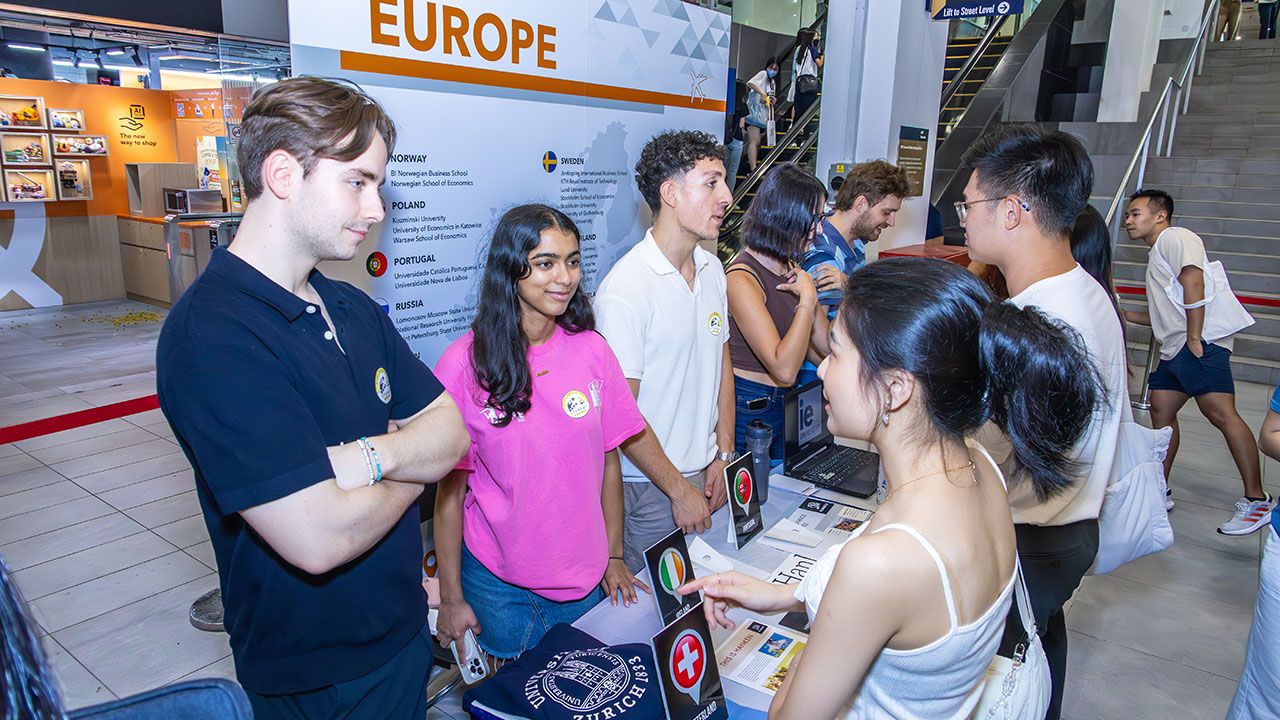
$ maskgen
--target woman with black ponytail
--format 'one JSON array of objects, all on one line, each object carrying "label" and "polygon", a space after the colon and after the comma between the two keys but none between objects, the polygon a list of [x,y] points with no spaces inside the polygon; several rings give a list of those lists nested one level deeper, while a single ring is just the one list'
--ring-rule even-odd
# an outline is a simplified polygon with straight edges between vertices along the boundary
[{"label": "woman with black ponytail", "polygon": [[1087,428],[1102,391],[1098,376],[1073,332],[1037,311],[993,301],[987,288],[962,268],[939,260],[883,259],[851,274],[831,337],[831,353],[819,368],[829,409],[829,428],[835,435],[869,441],[880,451],[887,485],[885,498],[871,521],[817,562],[799,586],[777,586],[733,572],[699,578],[680,591],[703,590],[710,622],[732,627],[725,610],[739,605],[763,613],[807,610],[813,622],[809,643],[772,703],[770,718],[966,718],[978,701],[975,691],[996,652],[1012,598],[1016,549],[1012,518],[1000,469],[972,436],[989,418],[1011,437],[1020,481],[1029,483],[1038,497],[1060,493],[1071,471],[1070,453]]},{"label": "woman with black ponytail", "polygon": [[644,587],[622,563],[623,504],[621,472],[616,447],[646,426],[617,360],[603,338],[597,334],[591,306],[579,285],[582,277],[579,229],[569,217],[547,205],[522,205],[504,213],[494,232],[483,274],[479,305],[471,330],[445,350],[434,371],[458,404],[473,443],[466,459],[440,483],[435,511],[435,537],[441,592],[437,639],[446,646],[472,629],[481,648],[497,658],[512,659],[534,645],[555,623],[572,622],[608,594],[630,604],[636,597],[634,586]]}]

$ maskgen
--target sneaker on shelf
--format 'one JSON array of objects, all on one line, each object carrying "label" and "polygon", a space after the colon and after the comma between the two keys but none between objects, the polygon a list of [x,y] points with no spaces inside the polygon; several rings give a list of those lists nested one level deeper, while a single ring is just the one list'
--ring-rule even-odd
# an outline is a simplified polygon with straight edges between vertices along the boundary
[{"label": "sneaker on shelf", "polygon": [[1235,536],[1241,536],[1250,534],[1266,526],[1270,520],[1270,514],[1276,503],[1274,498],[1269,496],[1264,500],[1252,500],[1242,497],[1235,504],[1235,511],[1232,517],[1217,528],[1220,534]]},{"label": "sneaker on shelf", "polygon": [[1175,503],[1172,497],[1171,489],[1166,491],[1165,498],[1165,508],[1167,512],[1175,508]]}]

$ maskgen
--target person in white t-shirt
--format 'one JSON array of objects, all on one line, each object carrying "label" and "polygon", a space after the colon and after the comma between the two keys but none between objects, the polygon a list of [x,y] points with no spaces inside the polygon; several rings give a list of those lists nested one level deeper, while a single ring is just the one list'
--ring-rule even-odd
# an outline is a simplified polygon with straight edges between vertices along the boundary
[{"label": "person in white t-shirt", "polygon": [[598,329],[615,353],[649,427],[622,445],[624,492],[624,563],[635,572],[643,566],[643,551],[678,527],[690,533],[711,528],[709,514],[725,503],[724,467],[734,460],[734,394],[728,347],[729,329],[725,273],[717,257],[700,247],[698,242],[715,241],[732,199],[725,180],[724,149],[712,136],[694,130],[662,133],[647,142],[636,165],[636,182],[653,214],[653,225],[645,237],[613,266],[598,288],[594,303]]},{"label": "person in white t-shirt", "polygon": [[[1059,486],[1046,491],[1019,480],[1019,468],[1010,468],[1010,496],[1020,557],[1054,683],[1048,718],[1059,718],[1066,665],[1067,635],[1063,607],[1094,560],[1098,545],[1098,517],[1115,459],[1121,420],[1126,417],[1128,397],[1123,331],[1107,292],[1072,258],[1070,237],[1077,215],[1087,202],[1093,183],[1093,166],[1081,142],[1064,132],[1046,132],[1030,126],[1016,126],[977,139],[962,160],[973,172],[956,207],[973,259],[999,268],[1007,282],[1011,303],[1021,307],[1034,307],[1078,333],[1106,392],[1094,411],[1088,430],[1070,455],[1075,468],[1061,476]],[[1007,622],[1003,651],[1006,655],[1023,637],[1022,623],[1014,611]]]},{"label": "person in white t-shirt", "polygon": [[[1174,209],[1173,197],[1161,190],[1140,190],[1131,197],[1125,214],[1125,229],[1131,239],[1139,239],[1150,248],[1145,278],[1148,312],[1126,311],[1125,316],[1131,322],[1150,326],[1160,346],[1161,360],[1149,379],[1152,426],[1174,428],[1164,465],[1168,478],[1179,446],[1178,411],[1193,397],[1202,414],[1223,433],[1242,479],[1244,494],[1237,502],[1232,516],[1217,529],[1220,534],[1239,536],[1250,534],[1264,527],[1276,502],[1263,490],[1257,444],[1250,426],[1240,417],[1235,404],[1235,386],[1230,364],[1234,337],[1204,338],[1205,306],[1191,307],[1205,299],[1205,268],[1208,262],[1202,238],[1186,228],[1171,226]],[[1181,306],[1173,301],[1166,292],[1175,278],[1184,290]]]},{"label": "person in white t-shirt", "polygon": [[755,172],[758,162],[758,154],[763,135],[767,130],[768,121],[773,118],[773,110],[776,98],[777,79],[779,74],[779,63],[776,57],[770,57],[766,60],[765,67],[748,80],[747,86],[749,90],[747,102],[749,113],[745,121],[747,134],[746,155],[750,172]]}]

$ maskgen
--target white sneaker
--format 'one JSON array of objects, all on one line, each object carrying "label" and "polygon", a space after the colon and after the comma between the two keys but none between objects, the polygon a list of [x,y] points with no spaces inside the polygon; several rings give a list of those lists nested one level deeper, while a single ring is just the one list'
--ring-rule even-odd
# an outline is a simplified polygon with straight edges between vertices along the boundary
[{"label": "white sneaker", "polygon": [[1174,499],[1173,501],[1171,490],[1167,490],[1165,496],[1165,508],[1167,512],[1172,510],[1175,506]]},{"label": "white sneaker", "polygon": [[1220,534],[1235,536],[1241,536],[1250,534],[1262,528],[1269,523],[1270,519],[1269,515],[1276,504],[1275,499],[1269,496],[1264,500],[1250,501],[1242,496],[1235,504],[1236,509],[1232,517],[1217,528]]}]

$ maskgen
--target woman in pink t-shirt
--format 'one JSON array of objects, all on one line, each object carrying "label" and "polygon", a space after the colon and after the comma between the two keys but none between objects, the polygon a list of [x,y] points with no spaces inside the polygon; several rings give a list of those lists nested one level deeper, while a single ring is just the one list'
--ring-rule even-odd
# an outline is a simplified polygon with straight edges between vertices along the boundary
[{"label": "woman in pink t-shirt", "polygon": [[623,503],[618,446],[646,426],[617,360],[603,338],[595,332],[591,305],[579,287],[581,278],[579,232],[572,219],[548,205],[523,205],[506,212],[495,229],[484,271],[477,314],[470,330],[445,350],[434,371],[459,406],[473,443],[467,457],[439,486],[435,515],[435,539],[441,591],[437,636],[444,646],[471,629],[483,650],[498,658],[513,658],[535,645],[554,624],[574,621],[608,594],[629,604],[636,599],[635,585],[647,590],[622,563]]}]

